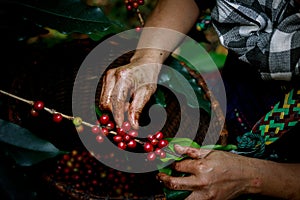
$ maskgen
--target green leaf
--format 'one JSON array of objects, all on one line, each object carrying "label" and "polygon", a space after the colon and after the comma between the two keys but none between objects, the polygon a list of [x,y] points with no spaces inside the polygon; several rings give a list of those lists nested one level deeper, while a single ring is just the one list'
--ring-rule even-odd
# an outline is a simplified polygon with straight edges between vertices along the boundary
[{"label": "green leaf", "polygon": [[164,158],[159,159],[163,162],[176,161],[180,161],[178,160],[184,159],[180,156],[176,156],[175,154],[170,153],[166,153],[166,157]]},{"label": "green leaf", "polygon": [[159,172],[166,173],[164,174],[171,175],[172,173],[172,169],[169,167],[162,167],[164,168],[157,167],[159,168]]},{"label": "green leaf", "polygon": [[96,34],[101,32],[102,36],[106,33],[108,34],[114,32],[118,29],[122,27],[118,22],[114,21],[108,19],[103,12],[100,7],[92,7],[87,5],[80,0],[35,0],[37,1],[29,0],[12,0],[0,2],[1,6],[6,6],[12,12],[32,21],[40,26],[47,27],[58,30],[59,32],[67,34],[73,33]]},{"label": "green leaf", "polygon": [[224,146],[222,145],[206,145],[201,147],[201,148],[206,149],[220,150],[227,151],[236,150],[237,148],[237,146],[232,144],[229,144]]},{"label": "green leaf", "polygon": [[166,106],[166,101],[163,91],[158,87],[155,93],[154,92],[154,96],[156,103],[165,108],[167,105]]},{"label": "green leaf", "polygon": [[222,68],[224,66],[227,56],[227,55],[214,52],[211,52],[209,53],[212,59],[218,68]]},{"label": "green leaf", "polygon": [[0,138],[1,148],[10,156],[15,160],[18,165],[25,166],[30,166],[34,164],[38,163],[49,158],[52,158],[56,156],[65,152],[58,150],[54,145],[49,142],[38,137],[26,129],[10,122],[0,119]]},{"label": "green leaf", "polygon": [[165,187],[164,186],[163,190],[167,200],[180,200],[184,199],[191,194],[191,191],[177,190],[171,190]]},{"label": "green leaf", "polygon": [[95,106],[95,110],[97,117],[103,116],[102,115],[103,113],[98,106]]}]

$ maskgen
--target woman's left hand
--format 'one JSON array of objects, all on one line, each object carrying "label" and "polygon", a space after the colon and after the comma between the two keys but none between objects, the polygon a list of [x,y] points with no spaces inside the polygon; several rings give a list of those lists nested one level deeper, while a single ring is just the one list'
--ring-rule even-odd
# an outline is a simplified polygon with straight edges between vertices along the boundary
[{"label": "woman's left hand", "polygon": [[183,147],[175,144],[175,150],[181,154],[185,154],[191,158],[174,163],[174,169],[179,172],[187,173],[190,176],[180,177],[175,177],[169,176],[163,173],[158,173],[157,178],[167,187],[173,190],[189,190],[193,192],[185,199],[190,200],[195,199],[199,200],[214,199],[220,199],[222,200],[234,198],[242,194],[250,192],[256,192],[252,190],[260,183],[257,180],[258,171],[254,163],[250,158],[245,157],[228,152],[213,150],[198,149],[189,147]]}]

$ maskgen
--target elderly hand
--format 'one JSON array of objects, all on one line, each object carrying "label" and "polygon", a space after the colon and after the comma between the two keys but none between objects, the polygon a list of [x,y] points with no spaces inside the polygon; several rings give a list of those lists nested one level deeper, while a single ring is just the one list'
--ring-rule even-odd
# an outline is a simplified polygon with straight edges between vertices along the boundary
[{"label": "elderly hand", "polygon": [[235,198],[241,194],[252,192],[257,192],[255,188],[260,184],[257,178],[257,168],[249,158],[237,155],[229,152],[199,149],[188,147],[183,147],[176,145],[175,148],[178,153],[187,155],[191,158],[174,163],[174,169],[179,172],[183,172],[189,174],[189,176],[181,177],[175,177],[169,176],[163,173],[158,173],[157,178],[167,187],[174,190],[189,190],[193,192],[185,199],[191,200],[194,199],[200,200],[213,199],[218,199],[222,200]]},{"label": "elderly hand", "polygon": [[139,125],[138,120],[141,113],[145,105],[149,100],[151,96],[155,91],[157,87],[157,82],[159,71],[160,73],[161,64],[155,63],[150,63],[145,60],[141,61],[136,59],[129,64],[113,69],[108,70],[103,79],[103,82],[100,100],[100,107],[103,109],[109,110],[113,113],[115,121],[118,127],[121,127],[124,120],[124,114],[127,110],[128,114],[128,120],[134,129],[138,129]]}]

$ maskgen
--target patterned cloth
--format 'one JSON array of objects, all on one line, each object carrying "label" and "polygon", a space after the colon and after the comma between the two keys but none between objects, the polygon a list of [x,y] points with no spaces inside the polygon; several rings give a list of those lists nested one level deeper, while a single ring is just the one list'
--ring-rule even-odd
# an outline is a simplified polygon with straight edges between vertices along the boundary
[{"label": "patterned cloth", "polygon": [[296,90],[292,89],[288,94],[286,94],[284,99],[276,104],[273,109],[269,112],[262,118],[257,123],[252,129],[252,133],[259,134],[265,138],[269,138],[266,140],[266,144],[270,144],[275,141],[297,124],[300,120],[300,90]]},{"label": "patterned cloth", "polygon": [[259,157],[263,156],[265,149],[265,145],[269,145],[273,143],[298,124],[300,120],[300,89],[292,89],[289,93],[285,95],[284,99],[276,104],[272,110],[267,113],[255,124],[250,132],[245,133],[242,137],[238,138],[238,148],[237,153],[245,155],[249,155],[255,157]]},{"label": "patterned cloth", "polygon": [[[300,11],[293,0],[217,0],[217,4],[212,11],[212,22],[219,36],[221,43],[227,48],[236,52],[241,60],[251,64],[259,70],[261,77],[265,80],[275,79],[276,80],[290,80],[294,77],[299,76],[300,54]],[[201,0],[195,1],[201,5]]]}]

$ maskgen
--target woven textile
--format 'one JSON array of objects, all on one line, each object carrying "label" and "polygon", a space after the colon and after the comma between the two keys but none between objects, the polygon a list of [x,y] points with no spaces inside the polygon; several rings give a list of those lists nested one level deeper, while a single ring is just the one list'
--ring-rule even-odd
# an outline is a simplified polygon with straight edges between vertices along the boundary
[{"label": "woven textile", "polygon": [[284,99],[276,104],[273,109],[261,118],[253,127],[251,131],[246,133],[238,139],[238,149],[237,153],[259,157],[263,156],[265,149],[265,145],[268,145],[276,141],[281,137],[293,127],[300,121],[300,89],[293,89],[287,94],[286,94]]},{"label": "woven textile", "polygon": [[293,90],[286,95],[283,101],[276,104],[273,109],[269,112],[253,127],[252,132],[256,134],[260,134],[262,136],[266,138],[270,138],[267,144],[271,143],[279,138],[291,128],[295,126],[299,122],[300,118],[300,90]]}]

